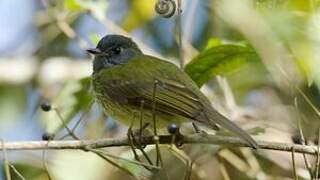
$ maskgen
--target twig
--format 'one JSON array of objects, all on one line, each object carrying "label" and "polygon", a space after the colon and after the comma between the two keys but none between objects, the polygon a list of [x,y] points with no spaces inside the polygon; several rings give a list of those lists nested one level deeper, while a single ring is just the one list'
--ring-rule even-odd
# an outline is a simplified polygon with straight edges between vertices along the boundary
[{"label": "twig", "polygon": [[59,110],[56,108],[54,108],[54,110],[58,116],[58,117],[60,120],[63,126],[67,131],[70,136],[77,140],[79,140],[79,139],[74,133],[67,125]]},{"label": "twig", "polygon": [[182,34],[182,30],[181,25],[182,27],[181,20],[181,11],[182,13],[181,4],[181,0],[177,0],[177,10],[178,12],[176,26],[177,26],[178,40],[178,46],[179,62],[180,68],[183,69],[184,63],[183,51]]},{"label": "twig", "polygon": [[[289,84],[291,84],[294,89],[298,91],[298,93],[302,96],[305,101],[312,109],[318,116],[319,118],[320,116],[320,112],[317,108],[312,102],[308,96],[303,92],[299,86],[294,83],[291,82],[290,79],[286,73],[282,68],[279,68],[279,70],[283,75],[286,79]],[[295,100],[296,102],[296,99]]]},{"label": "twig", "polygon": [[72,129],[72,131],[73,133],[80,124],[83,120],[84,118],[91,109],[92,106],[94,102],[93,99],[86,108],[85,110],[81,115],[79,119],[75,124]]},{"label": "twig", "polygon": [[14,165],[11,164],[9,165],[15,174],[22,180],[26,180],[23,176],[14,166]]},{"label": "twig", "polygon": [[319,170],[320,156],[319,149],[320,151],[320,142],[319,144],[320,140],[320,127],[318,130],[318,137],[317,152],[318,150],[317,155],[316,162],[315,173],[314,177],[317,178],[318,178],[319,174]]},{"label": "twig", "polygon": [[[150,165],[154,165],[153,164],[149,157],[142,147],[142,146],[139,139],[137,143],[135,140],[135,135],[132,130],[134,119],[135,121],[136,113],[134,113],[129,127],[127,132],[127,136],[129,141],[130,147],[134,156],[135,160],[142,163],[142,161],[139,156],[136,150],[136,146],[134,145],[138,144],[137,148],[140,150],[143,155]],[[150,167],[146,166],[143,166],[148,170],[153,170]],[[141,131],[142,127],[141,126],[139,131]],[[142,136],[139,136],[139,138],[140,140]]]},{"label": "twig", "polygon": [[85,49],[89,47],[87,46],[89,46],[87,42],[79,36],[78,35],[70,25],[64,20],[57,19],[57,25],[59,28],[68,38],[73,39],[76,41],[80,48]]},{"label": "twig", "polygon": [[[82,149],[87,147],[92,148],[116,147],[121,146],[130,146],[129,141],[127,137],[119,137],[117,138],[109,138],[94,140],[77,140],[55,141],[50,141],[50,144],[47,145],[47,141],[31,141],[9,142],[4,143],[0,150],[6,149],[7,150],[29,150],[52,149]],[[206,137],[200,135],[194,134],[192,135],[178,136],[177,139],[183,144],[211,144],[222,145],[228,147],[250,147],[247,143],[241,139],[236,137],[221,136],[208,134]],[[303,153],[313,155],[317,155],[318,152],[316,146],[299,145],[295,144],[270,142],[262,141],[257,141],[260,149],[274,150],[281,151],[291,152],[292,148],[294,148],[296,153]],[[171,144],[172,139],[171,135],[159,135],[159,144]],[[145,136],[141,138],[141,143],[147,145],[154,144],[153,136]]]},{"label": "twig", "polygon": [[298,180],[297,173],[296,175],[296,170],[295,155],[295,150],[293,147],[291,152],[292,158],[292,164],[294,179],[297,180]]},{"label": "twig", "polygon": [[141,162],[128,159],[118,156],[110,154],[106,152],[99,150],[93,150],[95,149],[91,150],[92,151],[99,152],[104,155],[109,157],[112,158],[119,160],[125,161],[136,165],[144,166],[154,169],[158,170],[161,168],[150,164],[149,164]]},{"label": "twig", "polygon": [[[139,119],[140,121],[139,136],[138,148],[141,152],[145,158],[149,163],[150,165],[154,165],[153,164],[151,160],[147,154],[144,150],[145,149],[141,146],[143,146],[140,141],[141,138],[144,130],[148,125],[148,124],[147,122],[144,126],[143,124],[143,120],[144,110],[143,111],[144,105],[144,100],[141,100],[140,109],[140,115]],[[133,138],[134,140],[136,139],[134,138]]]},{"label": "twig", "polygon": [[[304,135],[302,130],[301,121],[301,117],[299,113],[298,116],[299,114],[298,120],[298,124],[299,134],[301,139],[302,145],[306,145],[306,143]],[[309,161],[305,153],[303,153],[303,157],[305,165],[309,173],[310,177],[311,179],[312,177],[312,169],[311,169]],[[297,98],[296,96],[294,99],[294,104],[297,111],[298,112],[300,112],[299,109]]]},{"label": "twig", "polygon": [[133,177],[136,177],[132,172],[120,165],[104,155],[99,151],[95,150],[91,148],[90,148],[85,147],[81,149],[84,151],[89,151],[95,154],[103,159],[114,166],[118,168],[129,175]]},{"label": "twig", "polygon": [[152,113],[153,125],[153,129],[154,137],[153,137],[155,144],[157,154],[156,157],[156,165],[159,166],[159,163],[162,168],[163,166],[160,150],[159,147],[159,138],[157,133],[156,118],[156,112],[155,114],[156,108],[156,101],[157,87],[159,83],[158,80],[155,80],[154,84],[152,98],[153,96],[152,105]]},{"label": "twig", "polygon": [[6,180],[11,180],[11,175],[9,165],[8,159],[6,151],[6,147],[4,142],[5,141],[1,139],[1,145],[2,145],[1,147],[3,151],[4,165],[5,174]]},{"label": "twig", "polygon": [[[50,175],[47,163],[46,153],[46,149],[43,149],[42,156],[42,161],[43,167],[47,176],[49,180],[52,180],[51,175]],[[48,145],[50,141],[47,141],[47,145]]]}]

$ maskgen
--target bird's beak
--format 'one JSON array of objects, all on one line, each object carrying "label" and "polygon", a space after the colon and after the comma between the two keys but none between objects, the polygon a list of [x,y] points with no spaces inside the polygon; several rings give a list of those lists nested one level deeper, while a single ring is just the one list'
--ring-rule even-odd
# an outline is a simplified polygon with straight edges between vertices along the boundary
[{"label": "bird's beak", "polygon": [[102,51],[98,48],[92,48],[85,50],[90,54],[97,55],[102,53]]}]

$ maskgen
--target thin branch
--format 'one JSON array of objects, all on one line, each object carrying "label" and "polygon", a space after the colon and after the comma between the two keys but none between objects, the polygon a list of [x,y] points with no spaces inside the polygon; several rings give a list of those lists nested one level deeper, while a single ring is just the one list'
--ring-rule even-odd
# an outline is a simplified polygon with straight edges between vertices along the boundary
[{"label": "thin branch", "polygon": [[9,165],[15,174],[22,180],[26,180],[20,172],[16,169],[14,165],[11,164]]},{"label": "thin branch", "polygon": [[89,148],[85,148],[87,147],[83,148],[82,150],[87,151],[89,151],[95,154],[100,157],[114,166],[118,168],[129,175],[135,177],[135,176],[131,171],[126,168],[125,168],[109,158],[110,157],[107,157],[104,155],[99,151]]},{"label": "thin branch", "polygon": [[[94,140],[78,140],[56,141],[50,141],[50,145],[45,141],[31,141],[9,142],[4,143],[0,150],[6,149],[7,150],[28,150],[51,149],[71,149],[102,148],[107,147],[126,146],[130,146],[129,141],[127,137],[121,137],[119,138],[109,138]],[[250,147],[247,143],[241,139],[236,137],[232,137],[212,135],[209,134],[205,137],[200,135],[194,134],[193,135],[189,135],[178,137],[178,141],[184,144],[211,144],[222,145],[228,147]],[[317,155],[318,151],[316,146],[299,145],[295,144],[284,143],[280,143],[261,141],[257,141],[260,149],[274,150],[281,151],[291,152],[293,147],[295,149],[295,153],[302,153],[314,155]],[[159,138],[159,144],[171,144],[172,136],[168,135],[160,135]],[[141,138],[141,143],[147,145],[154,144],[153,136],[146,136]]]},{"label": "thin branch", "polygon": [[1,148],[3,151],[3,159],[4,159],[3,161],[5,174],[6,180],[11,180],[11,175],[10,171],[8,158],[6,150],[6,148],[4,140],[1,139]]},{"label": "thin branch", "polygon": [[74,133],[67,125],[63,117],[60,112],[57,108],[54,108],[54,110],[58,116],[58,117],[61,122],[63,126],[67,131],[70,136],[77,140],[79,140],[79,139]]},{"label": "thin branch", "polygon": [[[301,140],[301,144],[303,145],[307,145],[305,139],[302,129],[301,122],[302,119],[299,113],[298,116],[298,125],[299,133]],[[312,178],[312,171],[309,160],[308,159],[305,153],[301,154],[303,155],[304,162],[307,170],[308,170],[311,180]],[[300,113],[297,99],[297,98],[296,96],[294,99],[294,104],[297,111],[298,113],[299,111]]]},{"label": "thin branch", "polygon": [[[42,164],[45,171],[45,173],[47,176],[49,180],[52,180],[51,176],[49,172],[49,169],[47,163],[46,153],[46,149],[45,148],[42,152]],[[47,141],[47,145],[48,145],[50,141]]]},{"label": "thin branch", "polygon": [[293,168],[292,166],[293,171],[293,175],[295,180],[298,180],[298,177],[296,171],[295,155],[295,150],[293,147],[291,152],[292,160],[292,164]]},{"label": "thin branch", "polygon": [[178,36],[178,46],[179,62],[180,68],[183,69],[184,65],[183,49],[182,36],[182,25],[181,20],[182,22],[181,13],[182,12],[181,5],[181,0],[177,0],[178,6],[177,10],[178,12],[176,23]]},{"label": "thin branch", "polygon": [[91,109],[94,102],[92,99],[91,101],[87,107],[86,108],[84,112],[83,111],[79,119],[75,124],[72,129],[72,131],[73,133],[80,124]]},{"label": "thin branch", "polygon": [[120,160],[130,163],[137,165],[144,166],[157,170],[160,170],[160,167],[154,166],[154,165],[141,162],[137,161],[124,158],[123,157],[110,154],[101,150],[96,150],[93,149],[89,151],[96,152],[101,153],[101,154],[109,157],[112,158],[119,160]]},{"label": "thin branch", "polygon": [[320,147],[320,142],[319,144],[320,140],[320,127],[318,130],[318,137],[317,152],[318,150],[317,155],[315,168],[315,172],[314,177],[317,178],[318,178],[319,172],[320,155],[320,151],[319,153]]}]

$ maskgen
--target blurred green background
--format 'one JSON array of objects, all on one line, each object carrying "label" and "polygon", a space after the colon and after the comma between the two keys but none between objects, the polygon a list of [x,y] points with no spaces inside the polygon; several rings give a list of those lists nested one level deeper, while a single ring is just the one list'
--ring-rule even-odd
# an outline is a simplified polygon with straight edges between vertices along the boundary
[{"label": "blurred green background", "polygon": [[[184,69],[212,101],[214,107],[252,134],[256,139],[275,142],[302,143],[301,131],[309,145],[317,145],[320,125],[319,111],[320,99],[319,93],[320,77],[320,23],[320,0],[182,0],[181,32],[178,31],[177,14],[170,18],[165,18],[157,14],[154,9],[157,0],[1,0],[0,5],[0,138],[6,141],[41,140],[43,134],[54,135],[55,140],[61,139],[67,132],[63,126],[56,111],[43,112],[39,106],[45,102],[56,108],[71,129],[76,126],[78,119],[83,119],[74,131],[80,139],[93,139],[125,136],[127,128],[102,113],[97,104],[89,105],[92,101],[90,85],[91,57],[85,52],[86,48],[94,47],[102,36],[108,34],[121,34],[132,37],[145,53],[162,58],[179,65],[179,46],[184,60]],[[131,149],[123,147],[102,149],[108,158],[127,170],[123,171],[92,153],[80,151],[45,151],[45,158],[42,151],[19,151],[7,152],[12,179],[98,179],[209,179],[291,179],[296,178],[305,179],[316,178],[316,158],[307,156],[310,168],[306,168],[303,156],[295,154],[295,177],[290,153],[261,150],[255,151],[245,148],[234,148],[228,149],[212,145],[185,145],[180,150],[166,146],[160,147],[166,168],[153,174],[142,166],[107,155],[113,155],[133,160]],[[148,146],[146,150],[150,156],[154,157],[154,147]],[[0,179],[5,179],[4,167],[0,171]],[[181,33],[182,45],[178,43],[178,33]],[[217,133],[228,136],[228,132],[222,131]],[[189,125],[185,127],[187,133]],[[3,153],[0,157],[4,161]]]}]

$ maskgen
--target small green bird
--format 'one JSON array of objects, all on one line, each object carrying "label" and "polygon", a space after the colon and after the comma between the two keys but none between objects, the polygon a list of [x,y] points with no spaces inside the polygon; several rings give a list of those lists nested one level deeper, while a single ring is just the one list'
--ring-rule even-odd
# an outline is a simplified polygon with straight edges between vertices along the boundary
[{"label": "small green bird", "polygon": [[[96,48],[86,50],[90,53],[94,55],[92,81],[95,98],[107,114],[123,123],[130,125],[135,113],[141,113],[143,110],[143,123],[149,123],[152,128],[153,124],[152,112],[155,112],[156,118],[156,127],[162,129],[171,123],[194,122],[198,122],[216,129],[218,124],[244,139],[253,148],[258,148],[258,145],[253,138],[231,121],[219,113],[212,107],[210,102],[186,73],[173,64],[157,58],[143,54],[137,45],[129,38],[119,35],[107,35],[100,40]],[[135,127],[139,127],[139,117],[132,122]]]}]

